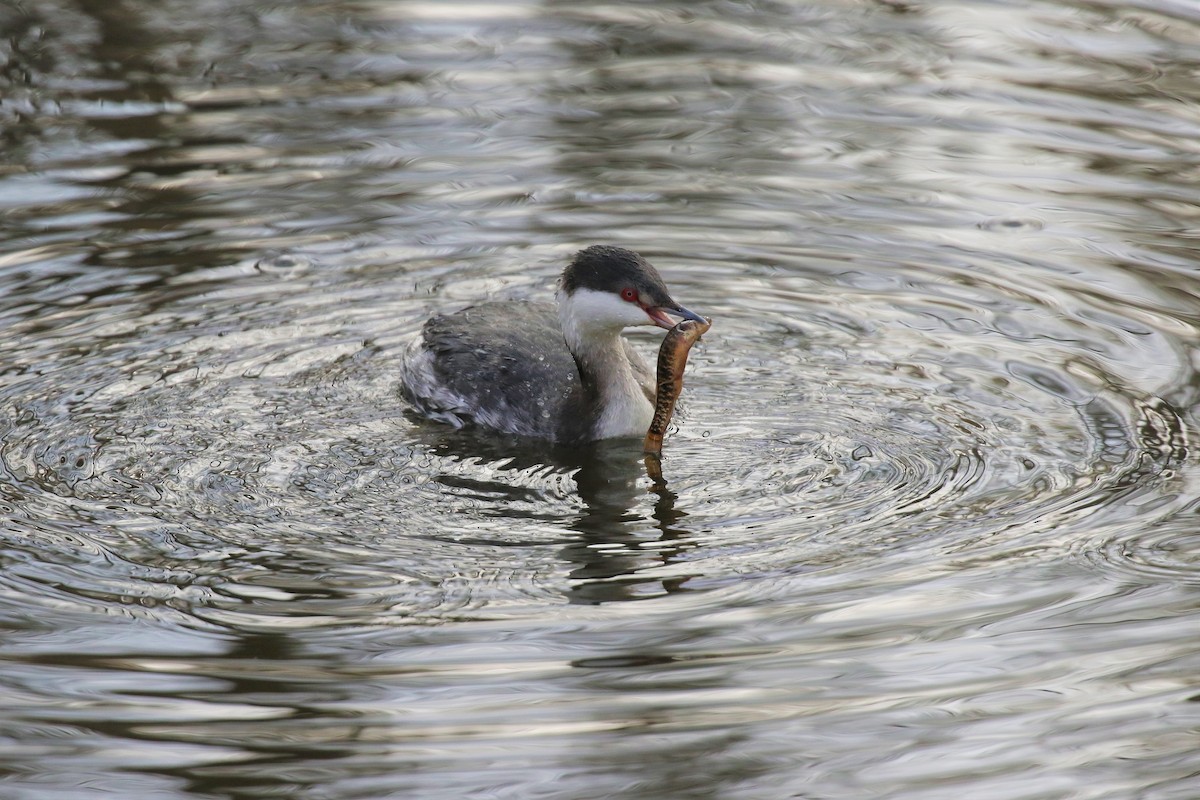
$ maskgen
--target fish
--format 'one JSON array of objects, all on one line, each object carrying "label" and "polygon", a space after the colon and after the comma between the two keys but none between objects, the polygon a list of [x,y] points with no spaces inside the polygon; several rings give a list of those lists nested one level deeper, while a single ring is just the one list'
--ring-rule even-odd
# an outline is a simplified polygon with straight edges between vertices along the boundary
[{"label": "fish", "polygon": [[663,439],[671,420],[677,400],[683,388],[683,374],[691,348],[711,326],[711,318],[704,321],[684,320],[669,330],[660,347],[657,362],[655,407],[653,416],[643,443],[643,454],[657,458],[661,456]]}]

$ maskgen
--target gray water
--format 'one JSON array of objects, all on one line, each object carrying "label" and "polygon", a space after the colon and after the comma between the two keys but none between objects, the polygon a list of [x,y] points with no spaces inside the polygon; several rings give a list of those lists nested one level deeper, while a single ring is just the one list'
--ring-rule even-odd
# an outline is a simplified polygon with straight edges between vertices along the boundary
[{"label": "gray water", "polygon": [[[1192,800],[1200,796],[1200,466],[1193,451],[1200,376],[1200,8],[1189,0],[692,2],[404,2],[400,0],[5,0],[0,16],[0,795],[7,800],[103,798],[528,798],[1087,799]],[[567,257],[595,241],[631,246],[656,263],[679,300],[715,319],[690,361],[682,411],[665,446],[665,488],[648,480],[636,441],[566,452],[444,428],[408,413],[396,392],[403,347],[428,315],[488,298],[547,298]],[[630,336],[652,358],[655,333]]]}]

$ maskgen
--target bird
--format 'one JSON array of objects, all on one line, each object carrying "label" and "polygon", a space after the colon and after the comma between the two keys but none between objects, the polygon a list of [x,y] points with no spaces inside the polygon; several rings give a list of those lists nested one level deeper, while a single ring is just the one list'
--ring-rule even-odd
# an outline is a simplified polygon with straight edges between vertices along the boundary
[{"label": "bird", "polygon": [[655,326],[668,330],[677,324],[671,316],[703,322],[703,317],[675,301],[657,270],[638,253],[612,245],[592,245],[576,253],[560,275],[555,304],[529,301],[491,301],[429,318],[405,352],[400,375],[401,394],[425,417],[460,428],[469,427],[568,445],[579,445],[602,439],[644,436],[652,417],[655,397],[655,375],[621,333],[626,327]]}]

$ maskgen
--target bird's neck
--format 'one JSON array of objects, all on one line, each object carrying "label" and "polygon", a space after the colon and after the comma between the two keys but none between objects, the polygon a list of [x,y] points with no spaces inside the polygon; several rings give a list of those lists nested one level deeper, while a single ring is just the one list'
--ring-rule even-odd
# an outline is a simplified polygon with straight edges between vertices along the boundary
[{"label": "bird's neck", "polygon": [[566,343],[578,366],[583,390],[595,401],[597,408],[594,435],[598,438],[644,435],[652,418],[653,408],[634,372],[621,335],[623,327],[620,323],[607,323],[597,315],[591,314],[585,304],[573,303],[571,298],[559,297],[560,321]]}]

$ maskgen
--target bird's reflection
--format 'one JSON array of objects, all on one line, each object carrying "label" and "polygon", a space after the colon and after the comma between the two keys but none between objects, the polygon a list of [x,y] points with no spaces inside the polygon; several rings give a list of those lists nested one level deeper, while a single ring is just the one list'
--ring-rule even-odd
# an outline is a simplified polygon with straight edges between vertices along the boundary
[{"label": "bird's reflection", "polygon": [[[691,546],[685,521],[687,513],[676,506],[678,498],[659,471],[648,476],[639,440],[607,440],[576,448],[560,448],[504,437],[492,437],[472,431],[452,431],[419,423],[417,436],[437,457],[458,459],[473,458],[505,463],[504,470],[523,471],[543,465],[572,474],[583,508],[567,525],[574,535],[560,551],[561,558],[571,567],[566,594],[571,603],[592,604],[644,599],[684,591],[690,574],[664,578],[647,573],[678,560]],[[494,472],[490,477],[493,495],[527,494],[525,487],[498,485]],[[648,517],[643,509],[647,490],[656,497]],[[447,483],[462,479],[446,476]]]},{"label": "bird's reflection", "polygon": [[665,579],[642,574],[653,567],[672,563],[690,547],[685,526],[681,524],[688,514],[676,506],[677,495],[671,491],[660,474],[653,480],[650,491],[657,495],[651,514],[654,533],[647,536],[645,520],[633,512],[644,492],[645,468],[642,461],[640,441],[617,440],[597,443],[575,454],[579,461],[575,479],[584,508],[571,527],[580,534],[578,540],[562,549],[563,559],[577,566],[569,573],[572,582],[567,595],[573,603],[591,604],[647,598],[682,591],[688,575]]}]

